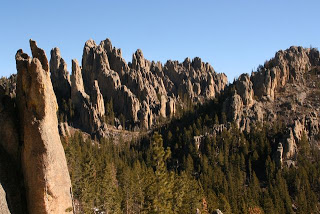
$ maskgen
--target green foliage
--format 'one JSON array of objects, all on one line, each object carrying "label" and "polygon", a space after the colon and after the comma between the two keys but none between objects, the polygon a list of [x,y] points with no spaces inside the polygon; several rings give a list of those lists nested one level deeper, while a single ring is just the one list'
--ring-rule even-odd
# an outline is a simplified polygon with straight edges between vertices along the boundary
[{"label": "green foliage", "polygon": [[[185,112],[183,117],[174,119],[171,123],[155,132],[150,140],[147,136],[138,143],[120,143],[115,145],[111,140],[103,139],[99,142],[85,141],[79,133],[65,140],[64,144],[72,181],[74,197],[79,200],[84,213],[93,213],[92,209],[96,208],[107,213],[196,213],[197,208],[203,213],[212,213],[216,208],[226,213],[319,213],[320,189],[320,154],[318,150],[311,147],[305,134],[297,144],[299,149],[297,160],[297,167],[277,167],[273,159],[273,155],[281,138],[284,134],[285,127],[282,122],[271,124],[259,124],[248,133],[243,133],[232,124],[230,129],[205,136],[212,126],[227,122],[227,118],[219,111],[222,100],[213,100],[207,105],[197,106],[191,111]],[[204,135],[198,148],[194,141],[194,136]]]},{"label": "green foliage", "polygon": [[155,134],[150,143],[150,146],[143,153],[150,157],[150,161],[133,145],[115,145],[110,141],[102,138],[98,144],[90,140],[84,140],[80,133],[76,133],[73,137],[63,139],[63,145],[65,150],[72,183],[74,198],[80,201],[81,209],[84,213],[93,213],[93,209],[107,213],[193,213],[196,208],[202,208],[199,202],[203,195],[200,187],[197,181],[190,175],[183,173],[179,174],[172,170],[168,170],[167,165],[171,155],[170,148],[164,149],[161,135]]}]

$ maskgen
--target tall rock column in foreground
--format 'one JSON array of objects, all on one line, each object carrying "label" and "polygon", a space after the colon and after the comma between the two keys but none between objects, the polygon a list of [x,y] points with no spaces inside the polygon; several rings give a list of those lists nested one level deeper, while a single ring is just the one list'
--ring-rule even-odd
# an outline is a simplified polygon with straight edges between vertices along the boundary
[{"label": "tall rock column in foreground", "polygon": [[29,213],[36,214],[50,213],[55,214],[72,213],[71,183],[64,152],[60,139],[58,129],[57,113],[58,106],[51,82],[48,61],[44,50],[38,48],[35,41],[29,40],[33,58],[31,58],[20,49],[16,55],[16,64],[18,73],[17,88],[17,102],[20,116],[21,126],[21,139],[23,140],[22,157],[22,165],[26,189],[26,193]]}]

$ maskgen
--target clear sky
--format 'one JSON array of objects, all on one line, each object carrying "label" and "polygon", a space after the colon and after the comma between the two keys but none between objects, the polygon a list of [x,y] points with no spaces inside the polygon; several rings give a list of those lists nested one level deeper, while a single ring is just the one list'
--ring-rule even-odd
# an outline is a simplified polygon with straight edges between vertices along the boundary
[{"label": "clear sky", "polygon": [[187,56],[191,58],[198,56],[212,65],[216,71],[226,73],[230,81],[242,73],[249,73],[260,64],[273,57],[277,50],[288,48],[293,45],[320,47],[320,0],[314,0],[198,0],[194,1],[184,0],[151,0],[147,1],[117,0],[76,0],[41,0],[37,1],[29,0],[2,0],[0,7],[0,24],[1,28],[0,37],[0,76],[5,76],[16,72],[14,55],[21,47],[25,52],[30,53],[28,40],[31,38],[37,41],[38,45],[46,51],[48,58],[50,58],[50,50],[54,47],[60,47],[62,56],[66,61],[70,70],[71,60],[76,57],[80,62],[85,41],[91,38],[98,43],[106,38],[110,38],[114,46],[122,49],[123,55],[127,62],[131,60],[136,49],[141,48],[146,59],[164,62],[168,59],[183,61]]}]

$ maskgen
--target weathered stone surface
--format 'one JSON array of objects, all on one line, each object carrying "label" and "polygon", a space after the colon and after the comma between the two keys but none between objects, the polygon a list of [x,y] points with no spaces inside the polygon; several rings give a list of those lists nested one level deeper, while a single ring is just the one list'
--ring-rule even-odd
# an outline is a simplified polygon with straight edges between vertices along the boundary
[{"label": "weathered stone surface", "polygon": [[249,108],[253,103],[253,98],[254,94],[252,86],[253,85],[248,74],[243,74],[237,79],[239,80],[235,82],[237,83],[235,84],[237,92],[241,97],[244,105],[248,106]]},{"label": "weathered stone surface", "polygon": [[289,128],[287,135],[285,138],[283,154],[284,158],[289,159],[295,158],[295,157],[297,153],[297,147],[296,142],[294,138],[293,133],[291,128]]},{"label": "weathered stone surface", "polygon": [[[161,117],[166,117],[169,110],[172,117],[174,113],[177,100],[189,97],[194,102],[203,102],[207,99],[213,98],[224,88],[227,83],[227,77],[223,74],[216,74],[211,66],[207,63],[202,62],[200,58],[196,58],[191,61],[187,58],[182,64],[175,61],[168,61],[164,67],[160,62],[151,62],[144,58],[143,52],[139,49],[132,55],[132,63],[127,64],[122,57],[121,49],[113,47],[110,40],[106,39],[98,45],[92,40],[88,40],[84,47],[82,63],[82,67],[83,80],[86,92],[91,96],[92,86],[95,80],[98,81],[99,87],[102,95],[105,100],[113,100],[114,108],[117,115],[124,115],[128,122],[144,124],[144,123],[137,114],[139,110],[144,108],[143,103],[146,102],[153,118]],[[170,106],[166,100],[169,97],[179,97],[170,101]],[[184,105],[182,101],[178,105]],[[130,105],[123,105],[128,103]]]},{"label": "weathered stone surface", "polygon": [[100,45],[104,48],[107,54],[110,66],[111,69],[115,71],[120,75],[118,76],[122,76],[129,71],[129,67],[126,62],[122,57],[122,54],[121,49],[118,49],[114,47],[112,47],[112,44],[110,40],[109,39],[105,39],[107,40],[102,41]]},{"label": "weathered stone surface", "polygon": [[[320,130],[318,114],[320,112],[312,109],[319,109],[317,98],[314,98],[314,93],[318,93],[316,85],[313,81],[318,78],[317,74],[319,70],[318,67],[320,59],[319,52],[315,49],[305,49],[301,47],[293,47],[286,50],[277,52],[274,58],[266,62],[263,66],[259,66],[256,72],[253,72],[250,78],[247,74],[243,74],[235,81],[234,85],[243,102],[242,107],[240,100],[235,97],[227,98],[226,103],[229,108],[224,108],[230,121],[236,121],[241,130],[250,131],[250,127],[255,125],[258,122],[267,122],[272,123],[277,120],[283,121],[288,128],[288,133],[284,136],[283,145],[283,157],[284,161],[294,161],[297,153],[297,147],[296,143],[301,139],[303,133],[306,133],[310,142],[315,142]],[[306,78],[310,78],[308,82]],[[242,122],[238,123],[239,119]]]},{"label": "weathered stone surface", "polygon": [[56,114],[58,107],[50,78],[48,62],[44,51],[36,46],[36,42],[30,40],[30,44],[33,57],[32,59],[20,49],[16,55],[16,61],[18,73],[17,88],[17,101],[20,117],[23,145],[22,150],[22,167],[25,181],[28,206],[29,213],[37,214],[38,213],[65,213],[67,209],[72,208],[71,191],[71,184],[65,156],[61,143],[58,130],[58,123]]},{"label": "weathered stone surface", "polygon": [[138,120],[138,113],[141,107],[140,108],[140,103],[139,101],[133,93],[125,86],[121,86],[119,90],[117,91],[115,99],[116,100],[118,101],[115,105],[116,108],[126,116],[126,118],[135,122],[139,121]]},{"label": "weathered stone surface", "polygon": [[132,60],[132,64],[131,68],[136,70],[140,70],[144,69],[147,73],[149,70],[149,62],[145,60],[145,59],[141,50],[139,48],[133,55]]},{"label": "weathered stone surface", "polygon": [[0,185],[0,213],[3,214],[11,214],[10,209],[9,211],[8,205],[6,199],[6,194],[1,184]]},{"label": "weathered stone surface", "polygon": [[105,112],[104,103],[103,98],[100,92],[99,86],[97,81],[94,81],[94,85],[90,91],[92,93],[91,97],[85,93],[85,88],[84,90],[82,75],[81,70],[78,64],[77,60],[73,60],[72,64],[71,87],[71,99],[74,104],[76,112],[78,113],[77,118],[75,122],[82,130],[92,135],[99,137],[101,137],[100,129],[103,124],[103,119]]},{"label": "weathered stone surface", "polygon": [[176,101],[172,98],[170,96],[166,104],[166,115],[170,116],[168,117],[171,118],[175,115],[176,111]]},{"label": "weathered stone surface", "polygon": [[79,65],[77,60],[73,58],[72,62],[72,66],[71,85],[71,97],[74,104],[76,106],[80,105],[82,97],[88,98],[88,96],[85,92],[85,91],[83,83],[82,73]]},{"label": "weathered stone surface", "polygon": [[153,118],[152,113],[150,109],[148,104],[144,101],[142,107],[141,111],[139,112],[140,114],[140,125],[141,129],[147,130],[152,127],[153,122]]},{"label": "weathered stone surface", "polygon": [[67,65],[61,56],[59,48],[55,48],[51,50],[50,69],[51,75],[51,79],[54,91],[56,96],[58,100],[58,102],[62,102],[62,98],[63,99],[67,102],[70,98],[71,94],[71,84],[69,72],[67,70]]},{"label": "weathered stone surface", "polygon": [[284,51],[278,51],[273,59],[269,61],[263,66],[259,67],[258,71],[253,73],[251,77],[251,81],[253,82],[254,94],[260,98],[264,96],[268,97],[270,100],[274,100],[275,90],[279,88],[284,86],[289,80],[292,82],[300,82],[303,78],[303,73],[306,72],[311,65],[308,55],[309,50],[298,47],[293,46],[288,49]]},{"label": "weathered stone surface", "polygon": [[94,81],[94,83],[91,97],[90,97],[94,108],[95,108],[99,117],[103,118],[105,114],[105,111],[104,100],[99,88],[98,81]]},{"label": "weathered stone surface", "polygon": [[[58,48],[52,49],[50,64],[53,86],[57,96],[59,104],[61,100],[71,98],[76,114],[74,122],[83,130],[92,134],[104,124],[104,108],[105,102],[112,100],[116,115],[123,115],[128,123],[134,126],[138,124],[145,124],[145,118],[141,121],[138,112],[149,115],[148,126],[143,126],[150,128],[153,120],[156,122],[158,117],[171,117],[175,114],[177,105],[187,105],[181,101],[187,98],[193,102],[203,102],[207,99],[213,98],[223,90],[227,83],[227,77],[223,74],[216,74],[213,68],[207,63],[202,62],[200,58],[195,58],[191,61],[188,57],[182,64],[175,61],[168,61],[164,66],[159,62],[151,62],[144,58],[143,52],[139,49],[133,54],[132,63],[127,64],[122,56],[121,50],[113,47],[110,40],[106,39],[98,45],[91,39],[86,42],[83,50],[82,65],[81,68],[76,60],[72,60],[72,74],[70,80],[66,64],[62,58]],[[44,65],[44,69],[48,70],[48,63],[43,51],[37,48],[36,45],[32,44],[33,53],[38,55],[40,60]],[[99,93],[96,92],[98,87]],[[145,106],[144,101],[148,107]]]},{"label": "weathered stone surface", "polygon": [[167,100],[165,96],[163,94],[161,97],[160,109],[160,113],[161,117],[166,118],[166,108]]},{"label": "weathered stone surface", "polygon": [[236,92],[232,97],[228,98],[223,105],[223,111],[227,113],[227,118],[230,120],[228,121],[232,121],[240,127],[240,122],[242,118],[243,110],[243,103],[241,98]]}]

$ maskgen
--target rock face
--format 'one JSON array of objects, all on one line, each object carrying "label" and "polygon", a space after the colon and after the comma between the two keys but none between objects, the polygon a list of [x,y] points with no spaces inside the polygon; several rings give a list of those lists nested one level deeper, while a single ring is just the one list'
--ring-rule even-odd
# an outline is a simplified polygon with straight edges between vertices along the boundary
[{"label": "rock face", "polygon": [[195,102],[203,102],[214,97],[222,91],[227,83],[227,77],[223,74],[216,74],[211,66],[207,63],[202,62],[200,58],[196,58],[192,61],[187,58],[182,64],[175,61],[168,61],[164,66],[159,62],[151,62],[144,58],[143,52],[139,49],[132,55],[132,63],[127,64],[123,58],[121,50],[113,47],[110,40],[107,39],[98,45],[92,40],[88,40],[85,44],[83,52],[82,65],[82,73],[85,91],[91,98],[92,90],[92,86],[97,81],[105,103],[112,100],[116,115],[124,115],[127,124],[134,126],[138,126],[143,129],[150,129],[159,117],[170,118],[176,113],[176,105],[183,105],[187,98]]},{"label": "rock face", "polygon": [[86,132],[99,137],[103,136],[101,132],[101,127],[103,124],[103,119],[105,114],[105,110],[103,97],[100,91],[99,86],[97,81],[95,80],[91,90],[91,97],[86,93],[84,88],[81,70],[76,60],[72,61],[71,90],[71,99],[74,105],[77,112],[77,117],[76,121],[80,128]]},{"label": "rock face", "polygon": [[[209,99],[213,98],[223,90],[227,83],[227,77],[223,74],[217,74],[211,66],[207,63],[202,62],[200,58],[197,57],[191,61],[188,57],[183,63],[169,60],[164,66],[159,62],[151,62],[144,58],[143,52],[139,49],[132,55],[132,63],[128,63],[123,59],[121,50],[113,47],[110,40],[106,39],[98,45],[92,40],[88,40],[84,46],[82,60],[82,68],[76,60],[72,60],[72,74],[70,80],[66,64],[62,58],[58,48],[52,49],[50,64],[53,87],[58,99],[58,104],[62,105],[62,98],[66,101],[70,98],[75,111],[75,116],[71,123],[75,126],[92,135],[99,137],[104,136],[103,131],[104,127],[106,127],[105,108],[109,102],[113,104],[112,108],[115,112],[115,119],[123,121],[126,129],[130,128],[134,130],[142,129],[147,130],[152,128],[160,118],[172,118],[177,112],[177,105],[182,109],[191,103],[203,102]],[[64,133],[61,125],[60,131]]]},{"label": "rock face", "polygon": [[55,48],[51,50],[50,69],[51,74],[51,78],[54,91],[59,103],[63,98],[66,102],[70,99],[71,93],[71,87],[70,76],[67,70],[67,65],[63,59],[61,57],[60,50],[57,48]]},{"label": "rock face", "polygon": [[99,88],[98,81],[95,81],[93,86],[91,98],[91,103],[92,101],[93,106],[96,110],[99,117],[103,117],[105,114],[105,110],[103,97],[101,93]]},{"label": "rock face", "polygon": [[252,86],[253,88],[253,85],[248,74],[242,74],[239,78],[235,85],[236,87],[236,89],[239,94],[240,95],[244,105],[251,107],[254,101],[253,100],[254,92]]},{"label": "rock face", "polygon": [[307,71],[311,66],[310,60],[308,54],[310,50],[303,49],[302,47],[298,47],[292,46],[288,50],[282,51],[278,51],[273,59],[272,59],[265,64],[265,66],[261,66],[258,71],[253,73],[251,78],[256,96],[260,98],[261,97],[266,96],[268,99],[273,100],[275,96],[275,90],[279,88],[284,86],[288,81],[297,83],[303,79],[303,73]]},{"label": "rock face", "polygon": [[2,186],[1,185],[0,183],[0,213],[5,214],[10,214],[10,211],[7,204],[6,198],[6,194]]},{"label": "rock face", "polygon": [[315,49],[307,49],[293,46],[286,50],[277,52],[274,58],[266,62],[263,66],[259,66],[256,72],[253,72],[251,76],[244,74],[237,79],[232,86],[235,91],[233,95],[227,98],[224,104],[224,111],[227,115],[229,120],[235,122],[241,130],[249,132],[251,126],[255,126],[257,122],[265,122],[272,123],[276,121],[283,121],[287,128],[286,133],[280,140],[278,149],[275,158],[279,165],[286,161],[290,164],[296,159],[296,155],[298,151],[297,145],[304,132],[307,136],[309,141],[315,145],[319,145],[317,139],[319,134],[320,126],[319,118],[320,110],[319,99],[316,94],[320,94],[320,88],[316,82],[320,80],[320,75],[319,61],[320,63],[319,51]]},{"label": "rock face", "polygon": [[34,41],[30,40],[30,45],[33,57],[31,58],[20,49],[16,55],[16,61],[18,73],[17,88],[17,103],[19,111],[21,126],[21,140],[23,141],[22,154],[22,166],[26,188],[26,193],[29,213],[64,213],[72,208],[71,189],[71,184],[64,152],[60,139],[58,129],[58,123],[56,114],[58,107],[50,78],[49,68],[49,64],[44,51],[38,47]]}]

